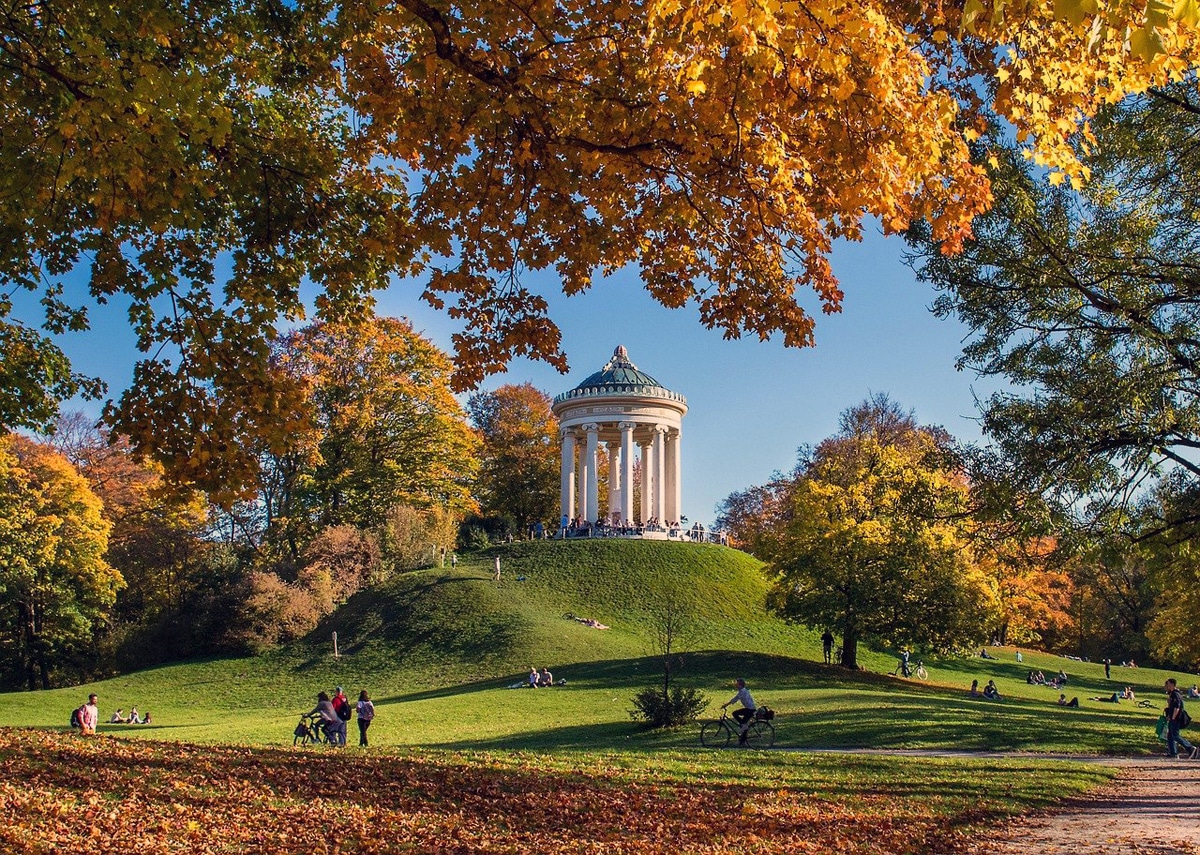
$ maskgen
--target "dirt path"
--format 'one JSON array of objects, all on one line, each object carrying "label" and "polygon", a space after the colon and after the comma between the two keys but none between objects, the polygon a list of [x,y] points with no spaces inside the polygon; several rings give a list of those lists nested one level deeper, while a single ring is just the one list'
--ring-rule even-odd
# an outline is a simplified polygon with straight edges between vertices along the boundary
[{"label": "dirt path", "polygon": [[1018,819],[997,831],[989,842],[973,850],[972,855],[1054,855],[1061,853],[1099,853],[1105,855],[1163,855],[1167,853],[1186,853],[1200,855],[1200,761],[1171,761],[1163,757],[1111,761],[1122,768],[1121,776],[1104,789],[1067,802],[1051,813]]}]

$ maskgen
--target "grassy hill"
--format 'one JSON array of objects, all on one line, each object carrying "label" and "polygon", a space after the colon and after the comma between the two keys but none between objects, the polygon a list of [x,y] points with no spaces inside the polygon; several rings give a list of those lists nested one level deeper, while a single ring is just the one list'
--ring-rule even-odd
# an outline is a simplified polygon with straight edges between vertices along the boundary
[{"label": "grassy hill", "polygon": [[[153,727],[111,726],[110,732],[164,739],[289,744],[297,713],[312,707],[316,691],[342,684],[350,694],[367,688],[379,710],[372,741],[384,745],[548,750],[681,748],[696,744],[694,729],[652,734],[637,730],[627,716],[633,692],[660,679],[652,630],[654,613],[667,601],[684,602],[697,617],[679,679],[705,691],[716,704],[729,698],[733,676],[746,676],[758,700],[779,710],[778,743],[785,747],[938,747],[1141,753],[1157,750],[1152,731],[1165,672],[1118,668],[1107,682],[1100,666],[1027,651],[1019,664],[1013,650],[995,650],[1000,660],[960,659],[932,662],[927,685],[893,678],[894,657],[888,652],[862,651],[863,673],[822,665],[818,634],[768,616],[763,609],[767,583],[756,560],[735,550],[708,545],[602,540],[510,544],[466,558],[457,567],[408,573],[377,589],[357,594],[301,643],[261,657],[193,662],[157,668],[74,689],[0,695],[0,725],[64,726],[70,710],[91,690],[99,693],[103,713],[135,705],[156,717]],[[1057,672],[1061,666],[1072,677],[1067,696],[1080,696],[1083,708],[1069,711],[1056,706],[1057,692],[1024,683],[1026,668]],[[510,690],[532,667],[546,665],[570,685],[550,690]],[[994,705],[964,697],[972,678],[996,680],[1007,700]],[[1088,696],[1107,696],[1124,684],[1151,698],[1153,708],[1088,701]],[[597,620],[611,627],[601,631],[564,616],[568,613]],[[490,581],[494,557],[502,558],[502,582]],[[333,658],[332,633],[338,634],[340,658]]]}]

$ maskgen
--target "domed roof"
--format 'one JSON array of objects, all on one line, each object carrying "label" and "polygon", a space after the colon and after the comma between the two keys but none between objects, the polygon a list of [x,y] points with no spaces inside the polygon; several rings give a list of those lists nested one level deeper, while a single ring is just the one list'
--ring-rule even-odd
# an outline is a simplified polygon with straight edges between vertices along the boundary
[{"label": "domed roof", "polygon": [[614,351],[613,355],[601,370],[589,376],[573,389],[556,397],[555,402],[586,396],[625,396],[629,395],[671,399],[685,404],[684,397],[669,390],[652,377],[640,370],[629,358],[627,350],[623,345],[618,345]]},{"label": "domed roof", "polygon": [[622,344],[615,349],[612,357],[601,370],[589,376],[575,388],[576,390],[593,389],[601,389],[612,392],[613,387],[625,387],[632,386],[665,388],[652,377],[638,369],[628,357],[627,350]]}]

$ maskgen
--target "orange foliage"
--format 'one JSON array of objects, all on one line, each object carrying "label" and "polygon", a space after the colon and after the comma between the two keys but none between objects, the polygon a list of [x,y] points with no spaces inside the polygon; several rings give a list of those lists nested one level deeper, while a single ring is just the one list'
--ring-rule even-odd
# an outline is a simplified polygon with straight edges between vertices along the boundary
[{"label": "orange foliage", "polygon": [[1004,541],[993,543],[991,553],[979,559],[978,566],[993,579],[997,589],[1003,641],[1008,644],[1020,644],[1060,635],[1074,628],[1075,622],[1069,611],[1075,587],[1071,575],[1053,564],[1052,557],[1056,544],[1052,538],[1035,538],[1024,542]]}]

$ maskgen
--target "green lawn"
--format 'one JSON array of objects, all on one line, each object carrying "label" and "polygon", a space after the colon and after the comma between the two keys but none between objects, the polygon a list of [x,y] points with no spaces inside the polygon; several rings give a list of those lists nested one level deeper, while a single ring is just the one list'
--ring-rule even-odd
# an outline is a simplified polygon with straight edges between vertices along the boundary
[{"label": "green lawn", "polygon": [[[63,814],[89,800],[94,779],[54,775],[47,756],[101,772],[100,800],[119,801],[140,780],[165,775],[144,807],[163,822],[157,834],[125,827],[121,811],[46,843],[42,801],[25,798],[29,788],[0,786],[0,808],[15,819],[0,841],[32,853],[86,841],[96,828],[136,849],[169,844],[216,852],[268,846],[273,851],[325,851],[335,835],[388,827],[415,840],[470,832],[496,843],[463,848],[530,852],[583,851],[614,828],[634,829],[627,851],[675,853],[669,839],[708,835],[712,851],[955,852],[979,829],[1011,814],[1040,808],[1111,778],[1107,766],[1037,758],[1050,753],[1139,755],[1161,750],[1152,733],[1167,671],[1116,668],[1107,682],[1101,666],[1030,651],[991,650],[999,659],[927,659],[928,682],[896,678],[894,652],[862,650],[860,673],[821,664],[819,633],[780,622],[763,611],[767,583],[756,560],[722,547],[633,542],[519,543],[463,559],[457,568],[410,573],[352,599],[302,643],[260,657],[187,662],[67,689],[0,695],[0,761],[9,780],[38,781]],[[713,751],[700,747],[696,725],[670,731],[643,731],[629,718],[632,694],[662,678],[650,627],[656,606],[669,599],[689,603],[697,623],[677,679],[708,694],[710,714],[733,693],[732,678],[744,675],[759,702],[778,710],[775,751]],[[292,729],[319,689],[370,690],[378,708],[369,750],[349,749],[292,748]],[[100,733],[119,737],[85,740],[63,733],[71,708],[95,690],[106,717],[117,706],[153,712],[152,726],[102,725]],[[318,812],[324,825],[293,821],[312,810],[299,779],[327,780],[364,774],[398,787],[396,800],[377,805],[365,792],[330,793]],[[510,837],[533,792],[560,799],[577,822],[540,837]],[[184,803],[229,813],[227,835],[195,829],[177,840],[171,818]],[[857,747],[888,749],[970,749],[987,755],[937,758],[804,751]],[[1069,674],[1068,695],[1081,698],[1080,709],[1059,708],[1056,692],[1024,682],[1030,668]],[[551,689],[510,689],[534,666],[548,665],[568,685]],[[762,845],[724,837],[728,814],[751,820]],[[971,679],[995,679],[1005,699],[994,703],[966,697]],[[1152,707],[1090,701],[1130,684]],[[563,614],[593,617],[612,628],[593,629]],[[503,582],[490,582],[495,554],[503,558]],[[342,655],[334,659],[330,635],[337,631]],[[666,831],[645,823],[656,810]],[[847,821],[862,832],[844,838]],[[264,775],[261,792],[247,782]]]},{"label": "green lawn", "polygon": [[[592,541],[515,544],[462,560],[458,568],[406,574],[383,589],[356,596],[300,645],[259,657],[197,662],[161,667],[73,689],[0,695],[0,726],[59,727],[89,690],[100,693],[103,713],[136,705],[155,714],[153,727],[105,726],[110,732],[164,739],[273,745],[289,743],[298,712],[312,707],[316,691],[342,684],[350,693],[369,690],[380,712],[371,735],[381,745],[545,750],[686,748],[696,743],[696,729],[649,733],[638,730],[628,716],[633,692],[660,679],[661,667],[647,629],[654,607],[669,596],[688,601],[697,615],[697,628],[678,674],[681,681],[705,691],[714,707],[732,694],[731,678],[745,675],[758,700],[776,709],[779,747],[959,748],[1010,751],[1143,754],[1157,750],[1153,729],[1167,671],[1114,668],[1112,681],[1104,680],[1102,666],[1029,651],[1018,664],[1013,650],[993,649],[998,661],[967,658],[928,660],[928,683],[886,676],[896,666],[892,653],[862,650],[863,673],[820,664],[819,633],[784,623],[763,613],[766,584],[753,558],[723,547],[643,542]],[[1031,667],[1052,674],[1063,668],[1071,678],[1067,694],[1081,699],[1080,710],[1057,707],[1057,692],[1024,682]],[[510,690],[533,666],[547,665],[569,685],[551,690]],[[1089,701],[1127,684],[1153,703],[1152,708]],[[971,679],[995,679],[1006,700],[997,704],[966,697]],[[562,616],[567,612],[598,619],[612,628],[599,631]],[[499,587],[489,581],[493,554],[501,554],[505,574]],[[334,660],[330,635],[339,633],[341,657]]]}]

